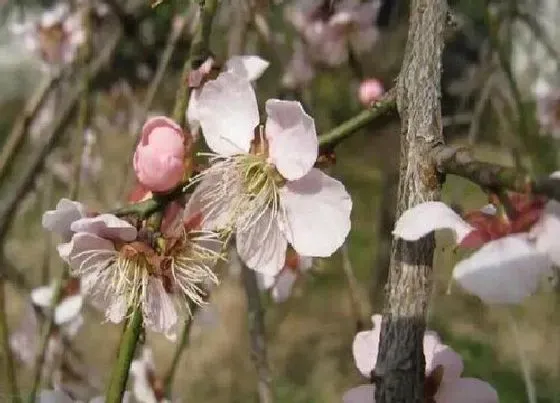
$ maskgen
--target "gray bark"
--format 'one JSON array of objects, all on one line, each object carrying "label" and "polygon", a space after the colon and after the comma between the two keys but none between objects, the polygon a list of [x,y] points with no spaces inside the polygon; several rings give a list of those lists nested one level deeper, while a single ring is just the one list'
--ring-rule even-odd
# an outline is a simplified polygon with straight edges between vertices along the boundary
[{"label": "gray bark", "polygon": [[[397,104],[401,120],[401,146],[400,173],[396,217],[400,216],[405,210],[422,202],[440,199],[441,179],[430,157],[430,150],[438,144],[443,143],[440,100],[441,56],[444,44],[447,8],[445,0],[412,0],[410,10],[410,24],[404,59],[397,86]],[[422,346],[423,335],[425,330],[425,318],[430,291],[434,245],[433,235],[414,243],[393,240],[378,359],[375,372],[377,403],[419,403],[424,401],[424,379],[425,363]]]}]

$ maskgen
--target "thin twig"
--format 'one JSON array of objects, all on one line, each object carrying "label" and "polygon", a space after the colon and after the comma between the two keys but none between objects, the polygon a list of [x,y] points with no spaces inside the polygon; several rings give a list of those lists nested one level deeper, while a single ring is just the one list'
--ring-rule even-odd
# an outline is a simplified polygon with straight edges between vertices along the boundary
[{"label": "thin twig", "polygon": [[242,264],[242,277],[247,300],[247,307],[248,323],[250,339],[251,357],[256,368],[258,379],[258,394],[260,403],[273,403],[273,398],[272,385],[270,370],[268,366],[265,330],[264,310],[261,303],[259,290],[257,280],[257,276],[255,271]]},{"label": "thin twig", "polygon": [[6,297],[5,292],[6,282],[4,276],[0,274],[0,336],[2,340],[2,344],[4,367],[4,371],[7,377],[8,389],[8,393],[13,403],[17,403],[21,402],[19,394],[16,375],[12,351],[10,347],[9,338],[9,330],[7,321],[6,304]]},{"label": "thin twig", "polygon": [[347,244],[346,243],[341,247],[342,262],[342,267],[348,282],[348,289],[357,330],[359,331],[363,330],[364,320],[363,310],[364,300],[362,297],[362,292],[355,274],[351,263]]},{"label": "thin twig", "polygon": [[25,136],[29,127],[41,109],[54,86],[59,82],[63,75],[62,70],[59,70],[47,76],[28,101],[25,106],[22,112],[17,118],[0,152],[0,183],[4,180],[11,164],[24,142]]}]

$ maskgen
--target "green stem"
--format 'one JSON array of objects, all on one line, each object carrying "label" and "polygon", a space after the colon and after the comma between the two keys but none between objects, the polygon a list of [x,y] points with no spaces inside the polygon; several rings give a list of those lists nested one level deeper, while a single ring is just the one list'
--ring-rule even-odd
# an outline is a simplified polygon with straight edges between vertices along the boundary
[{"label": "green stem", "polygon": [[66,266],[62,278],[56,282],[52,300],[51,303],[51,314],[44,325],[43,333],[41,339],[34,367],[34,371],[32,377],[32,385],[30,393],[27,400],[28,403],[35,403],[37,392],[41,383],[43,369],[50,338],[55,326],[54,321],[54,309],[60,300],[62,292],[62,285],[68,274],[68,270]]},{"label": "green stem", "polygon": [[367,109],[326,133],[319,136],[319,144],[322,149],[331,149],[340,142],[367,125],[388,112],[396,110],[396,93],[393,89],[386,93],[384,97],[372,105],[371,108]]},{"label": "green stem", "polygon": [[129,369],[142,328],[142,317],[141,308],[138,307],[133,311],[132,316],[126,325],[125,331],[122,337],[119,349],[117,360],[113,368],[108,388],[106,394],[105,403],[121,403],[124,393],[128,377]]},{"label": "green stem", "polygon": [[11,396],[11,401],[14,403],[18,403],[21,401],[19,395],[14,364],[12,352],[9,342],[9,331],[7,321],[7,317],[5,305],[5,287],[6,283],[4,277],[0,275],[0,336],[2,340],[2,346],[4,358],[4,363],[5,365],[4,370],[6,374],[8,385],[8,395]]},{"label": "green stem", "polygon": [[187,107],[190,94],[188,79],[190,71],[197,68],[210,56],[209,46],[212,22],[216,13],[218,5],[218,0],[199,0],[201,9],[200,22],[198,26],[191,45],[189,58],[186,62],[183,68],[180,85],[177,92],[173,114],[173,118],[182,128],[185,124],[185,114]]}]

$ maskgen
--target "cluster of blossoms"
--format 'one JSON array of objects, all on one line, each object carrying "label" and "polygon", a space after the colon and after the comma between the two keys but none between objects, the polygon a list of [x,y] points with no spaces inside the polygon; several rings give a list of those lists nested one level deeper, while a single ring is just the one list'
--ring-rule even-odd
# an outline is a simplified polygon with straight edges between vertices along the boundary
[{"label": "cluster of blossoms", "polygon": [[[395,236],[408,241],[415,241],[433,231],[440,229],[450,229],[454,232],[457,244],[462,247],[479,249],[471,255],[458,263],[453,270],[453,277],[465,290],[477,296],[486,303],[497,304],[516,304],[535,292],[542,280],[554,276],[553,266],[560,266],[560,256],[557,246],[557,241],[560,234],[560,203],[540,197],[523,194],[509,194],[509,214],[497,210],[495,205],[491,204],[478,211],[467,213],[464,218],[440,201],[422,203],[406,211],[396,223],[394,231]],[[554,173],[553,177],[558,177],[558,173]]]},{"label": "cluster of blossoms", "polygon": [[[461,377],[463,370],[463,362],[459,354],[448,346],[442,343],[440,337],[434,331],[426,331],[423,340],[423,350],[425,358],[425,402],[436,403],[498,403],[499,399],[497,393],[491,385],[478,379]],[[355,337],[352,348],[355,362],[358,369],[363,376],[371,380],[375,377],[375,368],[378,355],[382,317],[378,315],[372,316],[373,330],[360,332]],[[350,390],[343,395],[343,403],[374,403],[375,384],[366,384]]]}]

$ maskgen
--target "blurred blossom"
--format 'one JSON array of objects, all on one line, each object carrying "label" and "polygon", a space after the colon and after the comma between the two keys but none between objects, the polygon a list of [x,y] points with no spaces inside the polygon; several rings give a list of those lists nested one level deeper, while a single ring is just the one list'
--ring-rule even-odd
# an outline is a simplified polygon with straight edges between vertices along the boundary
[{"label": "blurred blossom", "polygon": [[[196,70],[192,71],[189,75],[189,85],[192,89],[186,114],[186,117],[192,134],[195,141],[197,140],[200,127],[199,116],[199,108],[198,104],[203,85],[207,81],[216,78],[217,71],[220,69],[216,66],[213,58],[209,58]],[[260,78],[269,65],[269,62],[255,55],[246,55],[244,56],[233,56],[225,63],[225,70],[245,78],[249,81],[255,81]]]},{"label": "blurred blossom", "polygon": [[66,3],[60,3],[45,11],[38,18],[26,21],[20,24],[15,24],[11,27],[13,33],[22,36],[24,43],[28,50],[37,54],[44,61],[44,66],[48,69],[54,66],[59,66],[71,63],[75,60],[79,46],[84,42],[85,37],[82,24],[82,16],[80,11],[72,12]]},{"label": "blurred blossom", "polygon": [[[75,400],[62,391],[60,390],[41,390],[37,399],[37,403],[82,403],[82,400]],[[98,396],[88,401],[88,403],[105,403],[105,396]],[[123,396],[122,403],[129,403],[131,400],[131,394],[128,392],[126,390]]]},{"label": "blurred blossom", "polygon": [[84,147],[82,152],[81,163],[81,179],[89,178],[93,178],[97,177],[101,170],[102,166],[102,160],[99,155],[95,155],[94,151],[95,145],[97,141],[97,136],[95,132],[91,129],[87,129],[84,133]]},{"label": "blurred blossom", "polygon": [[359,99],[363,106],[367,107],[380,98],[384,94],[384,89],[382,83],[378,80],[374,78],[369,78],[361,82],[359,88]]},{"label": "blurred blossom", "polygon": [[293,89],[305,87],[313,78],[315,74],[314,68],[313,67],[306,52],[306,48],[302,42],[297,39],[294,43],[294,48],[292,57],[286,68],[286,70],[282,78],[282,83],[286,88]]},{"label": "blurred blossom", "polygon": [[486,207],[482,210],[468,213],[463,218],[442,202],[430,202],[422,203],[404,212],[395,224],[394,235],[408,241],[415,241],[435,230],[450,229],[454,232],[457,244],[462,247],[480,248],[469,257],[459,262],[453,270],[453,277],[464,289],[490,304],[517,304],[535,292],[543,279],[549,279],[553,277],[552,265],[560,266],[560,256],[558,245],[560,237],[560,203],[535,196],[511,193],[509,197],[515,215],[511,218],[493,208]]},{"label": "blurred blossom", "polygon": [[297,278],[312,267],[312,258],[310,257],[300,256],[289,247],[286,254],[286,259],[283,267],[277,275],[266,275],[259,273],[258,279],[260,288],[267,290],[271,289],[271,295],[274,301],[280,303],[286,301],[291,294],[293,286],[296,282]]},{"label": "blurred blossom", "polygon": [[536,87],[536,112],[538,121],[541,127],[546,133],[551,135],[555,138],[560,139],[560,90],[553,88],[542,82]]},{"label": "blurred blossom", "polygon": [[286,8],[286,19],[290,21],[301,36],[310,54],[315,61],[332,66],[337,66],[348,62],[349,51],[359,54],[369,51],[378,38],[378,32],[375,23],[380,4],[379,0],[371,0],[363,2],[356,0],[346,0],[334,3],[328,0],[320,0],[316,1],[300,1],[295,5]]},{"label": "blurred blossom", "polygon": [[[183,302],[178,306],[190,313],[189,300],[199,305],[203,303],[201,285],[208,281],[218,283],[212,269],[220,257],[221,243],[213,233],[197,231],[184,225],[169,225],[166,231],[156,240],[152,241],[146,228],[140,232],[129,223],[111,214],[104,214],[76,219],[71,208],[65,210],[57,207],[57,211],[44,213],[43,223],[46,228],[60,230],[70,224],[71,241],[57,246],[60,257],[70,265],[72,274],[81,278],[82,289],[91,299],[92,304],[104,312],[107,320],[117,324],[124,319],[129,309],[138,307],[142,309],[145,327],[163,333],[170,339],[175,339],[175,330],[178,318],[174,296]],[[178,211],[175,216],[183,217],[183,211]],[[65,201],[65,205],[76,202]]]},{"label": "blurred blossom", "polygon": [[185,173],[185,166],[186,148],[190,147],[191,139],[189,135],[184,133],[180,126],[170,119],[163,116],[149,118],[143,126],[141,136],[134,155],[134,168],[138,181],[147,189],[154,192],[165,192],[173,189],[181,182]]},{"label": "blurred blossom", "polygon": [[288,242],[302,256],[328,257],[342,245],[350,229],[351,200],[343,184],[313,167],[318,155],[318,141],[313,119],[306,114],[299,102],[271,99],[264,104],[267,114],[266,127],[259,126],[259,114],[255,92],[247,79],[231,72],[224,72],[216,79],[205,84],[199,98],[199,118],[205,140],[212,152],[211,166],[196,178],[198,184],[186,209],[191,213],[200,212],[202,216],[202,227],[236,234],[236,246],[240,257],[248,267],[267,275],[276,275],[284,265]]},{"label": "blurred blossom", "polygon": [[52,93],[48,95],[40,109],[31,122],[29,130],[31,135],[31,139],[35,142],[41,141],[41,136],[46,129],[50,126],[53,121],[55,116],[55,112],[57,104],[57,99],[56,94]]},{"label": "blurred blossom", "polygon": [[[425,359],[425,401],[437,403],[498,403],[499,399],[496,390],[489,384],[478,379],[461,377],[464,365],[461,356],[450,347],[442,343],[438,334],[432,331],[426,331],[423,340],[423,347]],[[373,330],[360,332],[355,336],[352,348],[355,362],[358,369],[363,376],[371,379],[375,371],[379,348],[382,319],[381,315],[372,315]],[[343,397],[343,403],[375,403],[375,385],[367,384],[347,391]]]},{"label": "blurred blossom", "polygon": [[132,394],[136,402],[141,403],[170,403],[170,400],[166,399],[163,380],[156,375],[152,351],[149,347],[143,347],[139,358],[133,360],[130,368],[133,384]]}]

